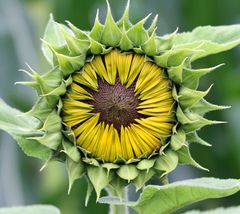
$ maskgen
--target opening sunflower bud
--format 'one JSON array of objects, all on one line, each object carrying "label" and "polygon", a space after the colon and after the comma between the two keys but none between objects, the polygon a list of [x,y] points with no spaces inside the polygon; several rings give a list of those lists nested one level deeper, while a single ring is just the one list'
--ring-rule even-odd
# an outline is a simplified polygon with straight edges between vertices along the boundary
[{"label": "opening sunflower bud", "polygon": [[[22,83],[32,87],[39,93],[39,99],[30,111],[23,115],[24,119],[14,118],[15,124],[9,128],[2,127],[16,138],[26,154],[49,161],[55,159],[66,162],[69,178],[69,192],[74,181],[84,175],[89,185],[87,200],[94,186],[98,199],[103,188],[114,187],[114,192],[120,196],[123,189],[131,182],[139,189],[143,187],[146,182],[154,176],[163,177],[176,168],[178,164],[190,164],[201,169],[205,169],[193,160],[189,151],[189,142],[195,142],[205,145],[209,145],[197,135],[197,131],[207,125],[221,123],[204,118],[206,112],[228,108],[209,103],[204,98],[208,93],[211,87],[205,91],[197,91],[200,77],[220,67],[197,69],[192,68],[191,63],[195,60],[205,56],[227,50],[239,44],[239,26],[219,27],[200,27],[189,33],[178,34],[176,30],[173,34],[160,37],[156,35],[157,15],[150,26],[146,28],[145,23],[149,16],[132,25],[129,18],[129,0],[121,20],[114,22],[109,4],[105,24],[100,23],[97,13],[93,28],[88,32],[79,29],[69,22],[67,27],[55,22],[51,16],[44,36],[42,50],[52,69],[42,76],[33,70],[26,72],[34,81]],[[224,36],[222,40],[216,35]],[[204,35],[215,35],[208,38]],[[14,114],[20,114],[14,110]],[[3,114],[8,113],[2,110]]]},{"label": "opening sunflower bud", "polygon": [[174,102],[169,80],[164,73],[163,69],[154,63],[149,61],[142,55],[131,53],[122,52],[119,50],[113,50],[108,54],[95,56],[91,62],[85,64],[79,72],[75,72],[73,76],[73,82],[68,88],[67,93],[63,101],[63,121],[73,130],[76,140],[77,145],[89,153],[89,157],[96,158],[105,162],[118,162],[122,160],[128,161],[132,159],[148,158],[151,155],[156,154],[164,143],[164,139],[171,135],[172,129],[174,123],[172,109]]}]

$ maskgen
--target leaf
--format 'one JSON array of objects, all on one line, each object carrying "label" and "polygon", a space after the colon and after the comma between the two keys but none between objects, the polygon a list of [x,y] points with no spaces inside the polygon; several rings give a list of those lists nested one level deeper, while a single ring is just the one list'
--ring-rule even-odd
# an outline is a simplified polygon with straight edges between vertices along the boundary
[{"label": "leaf", "polygon": [[0,214],[33,214],[41,214],[45,213],[50,214],[60,214],[60,210],[57,208],[53,206],[49,205],[30,205],[32,206],[18,207],[4,208],[0,208]]},{"label": "leaf", "polygon": [[[55,46],[60,47],[66,44],[66,42],[64,38],[64,36],[59,25],[54,21],[52,14],[50,14],[50,16],[43,38],[43,40]],[[50,64],[51,65],[53,65],[53,55],[51,50],[48,46],[48,45],[43,42],[42,45],[42,50],[45,57]]]},{"label": "leaf", "polygon": [[25,114],[21,112],[16,109],[12,108],[5,103],[1,98],[0,100],[0,129],[5,131],[9,133],[18,143],[25,153],[27,155],[39,158],[44,160],[48,160],[50,158],[51,154],[51,150],[37,142],[36,140],[29,140],[28,138],[32,137],[41,136],[43,133],[35,130],[39,127],[39,121],[33,117]]},{"label": "leaf", "polygon": [[240,190],[240,180],[236,179],[228,179],[206,178],[199,178],[197,179],[193,179],[181,181],[166,185],[162,186],[152,185],[147,186],[143,191],[139,198],[137,202],[127,201],[120,201],[119,199],[111,197],[105,197],[101,198],[99,202],[103,203],[119,205],[125,205],[130,207],[136,210],[140,214],[165,214],[170,213],[187,205],[200,201],[207,199],[214,198],[220,198],[232,195]]},{"label": "leaf", "polygon": [[214,54],[228,50],[240,44],[240,25],[231,25],[229,26],[216,26],[218,27],[210,26],[198,27],[191,32],[183,33],[178,34],[174,37],[173,44],[175,48],[190,48],[204,51],[202,52],[197,52],[192,56],[191,61],[213,54]]},{"label": "leaf", "polygon": [[199,179],[195,179],[182,181],[163,186],[149,186],[145,188],[139,199],[133,207],[136,210],[140,213],[148,214],[152,214],[171,213],[171,212],[189,204],[209,198],[219,198],[231,195],[239,191],[240,189],[240,180],[230,179],[226,180],[222,180],[213,178],[201,178]]},{"label": "leaf", "polygon": [[240,212],[240,206],[237,206],[233,207],[224,208],[220,207],[222,208],[218,208],[211,210],[203,211],[199,211],[195,210],[186,212],[183,214],[239,214]]}]

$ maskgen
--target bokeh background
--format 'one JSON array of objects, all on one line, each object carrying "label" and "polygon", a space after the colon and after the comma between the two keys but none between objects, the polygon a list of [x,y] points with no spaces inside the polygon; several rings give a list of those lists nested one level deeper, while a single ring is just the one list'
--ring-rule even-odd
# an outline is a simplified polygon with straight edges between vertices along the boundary
[{"label": "bokeh background", "polygon": [[[36,71],[45,72],[49,68],[40,50],[41,46],[40,39],[42,37],[50,12],[58,22],[70,21],[83,30],[88,30],[93,24],[97,8],[100,8],[100,19],[104,21],[106,10],[105,0],[0,0],[0,96],[11,105],[25,111],[29,110],[36,98],[36,94],[29,88],[14,85],[15,81],[27,80],[26,76],[17,69],[21,68],[26,69],[25,61],[29,63]],[[233,107],[229,110],[207,114],[209,118],[227,121],[227,124],[204,128],[200,135],[213,146],[209,149],[196,144],[190,147],[196,160],[211,171],[209,172],[200,171],[188,166],[179,167],[170,176],[171,181],[204,176],[210,176],[222,178],[240,178],[240,47],[233,50],[200,60],[195,63],[193,67],[208,67],[225,62],[225,66],[203,78],[200,88],[204,90],[213,82],[214,86],[207,98],[212,102]],[[64,165],[59,163],[51,163],[43,172],[39,171],[43,163],[35,159],[26,157],[10,136],[0,131],[0,207],[43,203],[52,204],[60,208],[63,214],[96,213],[107,213],[107,205],[97,205],[93,196],[88,207],[84,208],[84,199],[86,192],[86,182],[82,179],[75,184],[70,195],[67,195],[68,181]],[[150,13],[154,15],[159,14],[158,34],[172,33],[178,26],[180,31],[189,31],[200,25],[224,25],[240,23],[240,0],[201,0],[196,1],[186,0],[132,0],[130,17],[133,23]],[[209,209],[218,206],[231,206],[240,204],[240,193],[233,196],[223,199],[205,201],[190,207],[196,209]],[[113,8],[114,18],[119,19],[124,7],[126,0],[109,0]]]}]

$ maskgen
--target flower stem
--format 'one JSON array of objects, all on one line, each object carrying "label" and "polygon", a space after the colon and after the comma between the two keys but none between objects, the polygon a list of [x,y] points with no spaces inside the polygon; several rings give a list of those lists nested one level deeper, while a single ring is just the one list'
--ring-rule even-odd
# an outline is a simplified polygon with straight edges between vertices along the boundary
[{"label": "flower stem", "polygon": [[[130,213],[128,211],[128,207],[124,205],[120,205],[110,204],[110,207],[109,214],[126,214]],[[110,197],[111,196],[120,196],[118,195],[117,195],[115,190],[112,188],[108,188],[107,191]],[[128,199],[127,198],[127,189],[125,190],[123,190],[121,196],[122,200]]]},{"label": "flower stem", "polygon": [[110,214],[128,214],[128,210],[126,206],[122,205],[112,205],[111,203],[110,208]]}]

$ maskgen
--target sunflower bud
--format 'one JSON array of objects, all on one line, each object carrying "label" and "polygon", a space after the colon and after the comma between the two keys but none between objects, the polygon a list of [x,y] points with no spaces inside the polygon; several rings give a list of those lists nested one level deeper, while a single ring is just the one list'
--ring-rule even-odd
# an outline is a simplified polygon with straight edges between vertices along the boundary
[{"label": "sunflower bud", "polygon": [[[209,145],[197,135],[197,131],[207,125],[217,124],[222,122],[207,120],[204,116],[208,111],[224,109],[228,107],[211,104],[204,99],[212,87],[204,91],[197,90],[200,78],[220,66],[195,70],[191,66],[191,62],[207,55],[230,49],[240,43],[239,39],[233,40],[227,43],[214,41],[215,36],[208,41],[197,37],[199,32],[223,32],[220,28],[198,28],[191,33],[180,34],[174,33],[162,37],[156,36],[157,15],[148,29],[144,25],[149,16],[132,25],[128,17],[129,10],[129,0],[121,20],[114,22],[109,4],[105,23],[101,24],[97,14],[93,28],[88,32],[82,31],[69,22],[67,26],[55,22],[51,15],[43,40],[43,52],[48,62],[52,65],[52,69],[43,76],[32,70],[28,73],[34,81],[21,83],[34,87],[39,95],[39,99],[31,110],[25,114],[38,118],[38,124],[27,140],[32,141],[42,149],[49,151],[48,160],[55,159],[66,162],[69,178],[69,192],[74,181],[84,175],[88,182],[90,191],[93,185],[99,199],[102,189],[112,185],[118,194],[130,181],[138,189],[142,188],[147,181],[154,176],[163,177],[176,168],[177,164],[190,164],[199,168],[205,169],[194,161],[189,152],[189,142],[195,142],[205,145]],[[235,33],[235,28],[229,27],[231,32]],[[232,38],[230,32],[228,36]]]}]

